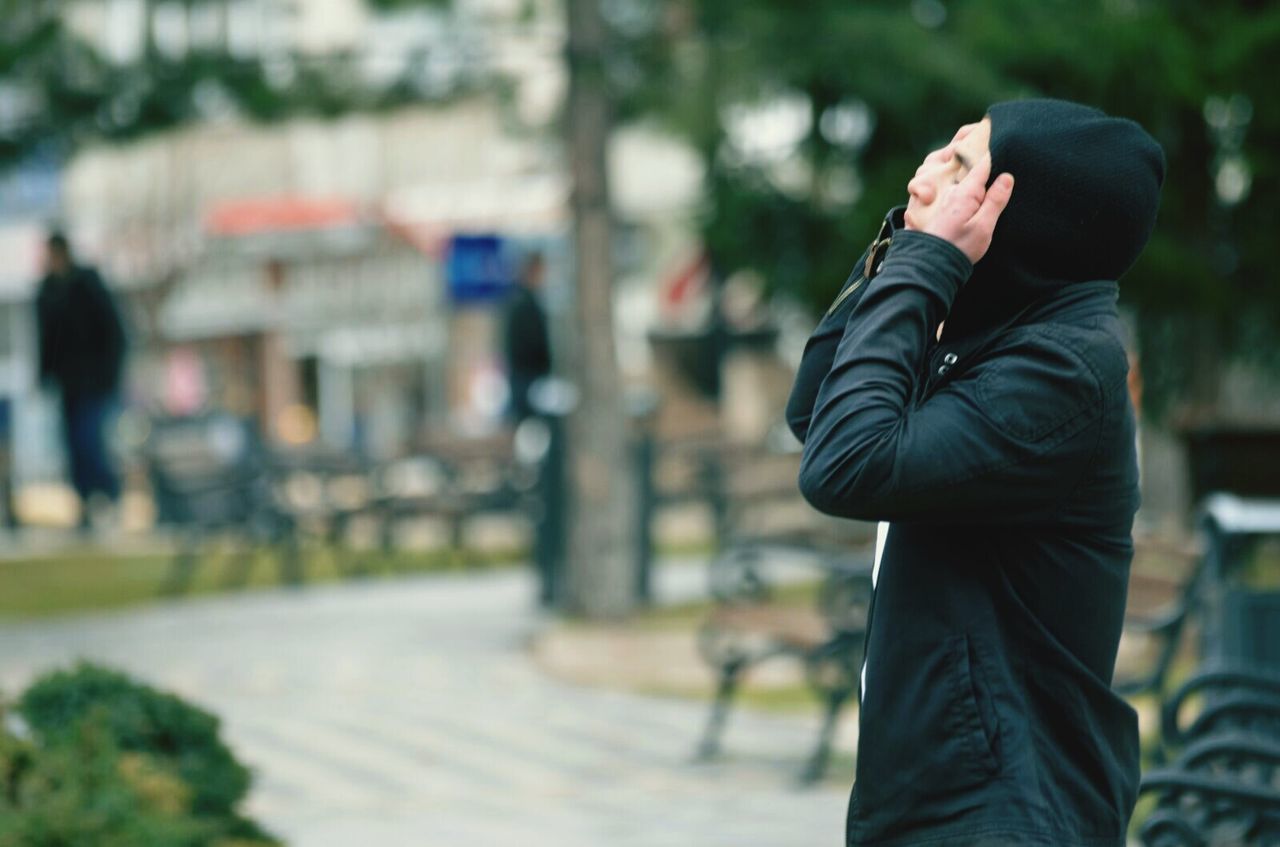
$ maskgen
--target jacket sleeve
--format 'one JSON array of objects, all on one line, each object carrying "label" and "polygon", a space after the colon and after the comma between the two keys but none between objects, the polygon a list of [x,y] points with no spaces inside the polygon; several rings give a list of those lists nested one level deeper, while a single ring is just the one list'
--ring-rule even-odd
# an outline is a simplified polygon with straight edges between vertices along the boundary
[{"label": "jacket sleeve", "polygon": [[104,354],[109,357],[117,369],[122,362],[127,349],[127,334],[122,314],[118,305],[101,276],[96,270],[88,270],[86,279],[97,313],[97,319],[102,335]]},{"label": "jacket sleeve", "polygon": [[48,283],[46,279],[41,284],[36,301],[37,367],[37,379],[42,385],[55,379],[57,368],[53,310],[48,292]]},{"label": "jacket sleeve", "polygon": [[504,317],[504,344],[508,368],[526,373],[541,373],[550,368],[550,353],[546,319],[541,307],[531,296],[522,292],[517,294],[509,304]]},{"label": "jacket sleeve", "polygon": [[806,344],[787,404],[785,415],[788,426],[797,439],[802,443],[806,440],[815,403],[819,390],[834,361],[837,347],[845,333],[850,316],[866,289],[864,266],[868,254],[864,253]]},{"label": "jacket sleeve", "polygon": [[970,370],[920,403],[914,401],[925,373],[930,340],[972,269],[966,257],[950,243],[925,233],[909,232],[896,236],[881,273],[868,286],[836,350],[830,371],[818,392],[800,469],[800,490],[815,508],[832,515],[867,520],[1010,523],[1034,521],[1051,515],[1054,506],[1079,483],[1097,444],[1102,417],[1101,382],[1086,362],[1050,333],[1023,335],[1015,345]]}]

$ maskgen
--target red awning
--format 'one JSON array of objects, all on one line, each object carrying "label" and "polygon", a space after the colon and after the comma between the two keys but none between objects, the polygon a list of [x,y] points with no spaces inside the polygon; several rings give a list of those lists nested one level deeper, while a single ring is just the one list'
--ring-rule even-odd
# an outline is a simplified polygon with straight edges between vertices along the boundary
[{"label": "red awning", "polygon": [[359,223],[359,212],[355,203],[342,199],[320,199],[288,197],[230,201],[215,205],[206,216],[206,231],[215,236],[242,236],[276,232],[292,232],[348,226]]}]

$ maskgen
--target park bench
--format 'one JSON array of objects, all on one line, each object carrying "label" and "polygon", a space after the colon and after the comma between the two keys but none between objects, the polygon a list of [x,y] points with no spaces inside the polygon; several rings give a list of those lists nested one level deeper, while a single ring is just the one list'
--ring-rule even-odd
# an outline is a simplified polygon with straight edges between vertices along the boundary
[{"label": "park bench", "polygon": [[[718,756],[734,702],[750,672],[766,663],[785,661],[798,665],[807,685],[822,705],[822,719],[815,743],[799,775],[802,783],[814,783],[825,774],[838,718],[857,691],[871,591],[869,543],[860,553],[854,545],[871,540],[870,530],[850,532],[849,523],[818,515],[805,505],[796,485],[800,453],[757,445],[734,444],[714,433],[651,444],[647,466],[642,466],[643,494],[649,501],[641,520],[647,524],[657,510],[699,504],[709,508],[716,550],[709,566],[709,591],[713,604],[697,634],[698,650],[717,678],[714,697],[696,755],[701,760]],[[818,583],[812,602],[796,602],[787,590],[797,580]]]},{"label": "park bench", "polygon": [[1160,760],[1169,764],[1144,775],[1141,792],[1157,797],[1156,808],[1143,823],[1141,833],[1146,847],[1225,847],[1229,845],[1280,845],[1280,591],[1253,589],[1236,579],[1246,555],[1264,537],[1280,536],[1280,503],[1217,495],[1207,498],[1202,517],[1206,545],[1197,577],[1194,605],[1201,631],[1202,668],[1162,702]]},{"label": "park bench", "polygon": [[[823,721],[814,747],[799,777],[806,784],[821,779],[827,768],[836,725],[843,708],[856,695],[871,593],[871,567],[868,558],[772,548],[754,544],[731,547],[714,558],[709,573],[714,604],[698,634],[699,651],[717,675],[716,695],[697,755],[704,760],[718,755],[730,710],[746,675],[762,663],[783,657],[802,664],[807,684],[823,705]],[[776,558],[804,556],[822,579],[812,607],[778,601],[779,586],[772,582],[770,563]]]},{"label": "park bench", "polygon": [[1205,560],[1199,547],[1164,544],[1149,538],[1135,543],[1137,550],[1144,555],[1156,555],[1163,561],[1173,563],[1177,573],[1143,573],[1136,570],[1131,573],[1129,587],[1129,604],[1124,623],[1125,639],[1142,644],[1145,667],[1139,672],[1115,678],[1112,688],[1126,697],[1146,695],[1163,696],[1176,658],[1196,617],[1206,575]]},{"label": "park bench", "polygon": [[177,549],[163,592],[173,594],[184,592],[190,585],[198,559],[207,542],[214,536],[229,536],[244,546],[229,577],[229,584],[246,579],[255,549],[264,545],[277,551],[282,583],[294,584],[302,580],[294,518],[281,500],[277,470],[251,423],[229,416],[220,415],[196,418],[155,420],[143,453],[151,486],[157,525],[171,528],[177,535]]},{"label": "park bench", "polygon": [[528,469],[515,461],[509,433],[482,439],[437,439],[424,445],[412,455],[379,464],[369,469],[369,494],[362,502],[336,509],[331,534],[335,540],[342,539],[351,520],[364,516],[377,522],[380,549],[387,554],[396,547],[396,529],[407,521],[429,519],[444,523],[450,549],[461,556],[467,548],[467,526],[473,521],[487,515],[504,514],[524,516],[532,506],[532,479]]},{"label": "park bench", "polygon": [[[1157,806],[1142,824],[1141,834],[1146,847],[1225,847],[1229,845],[1280,845],[1280,673],[1237,667],[1209,667],[1185,682],[1162,708],[1162,746],[1179,751],[1169,766],[1145,774],[1140,791],[1157,796]],[[1203,703],[1190,720],[1183,719],[1187,704],[1195,699]]]},{"label": "park bench", "polygon": [[[1206,498],[1199,514],[1202,543],[1196,547],[1162,544],[1157,552],[1167,559],[1191,562],[1171,601],[1154,610],[1131,611],[1124,622],[1127,635],[1148,638],[1154,643],[1156,656],[1147,674],[1115,681],[1113,688],[1127,696],[1147,694],[1164,695],[1174,660],[1190,629],[1199,626],[1201,643],[1222,646],[1222,628],[1237,625],[1241,619],[1224,613],[1224,592],[1250,554],[1264,538],[1280,536],[1280,501],[1242,498],[1221,492]],[[1130,585],[1131,600],[1136,594],[1169,594],[1170,579],[1134,573]],[[1280,645],[1280,633],[1259,633],[1256,640]],[[1159,543],[1147,540],[1144,546],[1153,547]]]},{"label": "park bench", "polygon": [[799,451],[771,449],[761,445],[734,444],[716,436],[661,442],[656,445],[652,471],[652,494],[655,510],[699,503],[709,508],[714,539],[721,548],[756,538],[766,542],[790,540],[800,544],[807,533],[816,531],[830,536],[839,522],[817,514],[805,504],[797,486],[800,456]]},{"label": "park bench", "polygon": [[479,517],[499,513],[523,514],[533,508],[528,469],[514,461],[509,433],[485,439],[436,439],[423,444],[418,454],[378,463],[353,454],[316,446],[288,448],[267,446],[252,423],[224,415],[155,421],[144,452],[159,524],[174,529],[179,544],[164,591],[179,594],[189,587],[202,552],[213,537],[228,538],[242,547],[226,581],[232,585],[245,582],[256,550],[265,547],[277,552],[282,582],[291,584],[303,581],[301,540],[304,533],[329,545],[338,559],[339,570],[352,576],[367,569],[363,555],[346,547],[353,521],[366,518],[375,524],[380,550],[385,554],[396,548],[397,529],[408,520],[433,519],[445,523],[451,548],[460,555],[465,549],[467,524]]}]

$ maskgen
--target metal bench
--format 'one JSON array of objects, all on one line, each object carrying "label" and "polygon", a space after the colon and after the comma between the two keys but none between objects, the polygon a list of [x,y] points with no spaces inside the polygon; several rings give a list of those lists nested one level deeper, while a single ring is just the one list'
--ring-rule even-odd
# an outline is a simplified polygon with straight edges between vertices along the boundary
[{"label": "metal bench", "polygon": [[823,577],[812,608],[779,603],[766,569],[778,550],[752,545],[732,547],[716,557],[711,566],[711,593],[716,603],[698,633],[699,652],[717,673],[717,688],[708,723],[698,750],[699,759],[717,756],[731,707],[747,672],[764,662],[782,657],[802,663],[807,684],[823,703],[823,719],[816,743],[799,777],[806,785],[822,778],[829,763],[831,745],[840,713],[857,691],[871,591],[871,562],[837,555],[810,555],[810,562]]},{"label": "metal bench", "polygon": [[[1180,749],[1172,765],[1143,775],[1141,792],[1158,796],[1157,807],[1142,824],[1141,834],[1146,847],[1209,847],[1219,845],[1280,845],[1280,675],[1226,668],[1204,671],[1182,685],[1162,709],[1162,742],[1166,749]],[[1196,699],[1204,703],[1189,723],[1182,720],[1185,705]]]},{"label": "metal bench", "polygon": [[174,529],[178,540],[177,552],[162,591],[168,594],[183,593],[189,588],[198,559],[210,537],[228,535],[246,546],[228,578],[229,584],[246,579],[254,550],[263,545],[277,550],[282,583],[295,584],[303,581],[294,519],[281,501],[274,465],[251,423],[225,415],[200,418],[156,420],[144,453],[156,511],[156,524]]},{"label": "metal bench", "polygon": [[1265,537],[1280,535],[1280,500],[1246,499],[1220,492],[1206,498],[1200,512],[1199,523],[1203,542],[1199,552],[1172,547],[1165,552],[1178,558],[1194,556],[1196,560],[1175,601],[1156,614],[1130,615],[1125,624],[1128,633],[1150,638],[1157,643],[1157,654],[1150,671],[1138,677],[1116,680],[1113,687],[1126,696],[1145,694],[1164,695],[1174,660],[1186,634],[1194,623],[1200,625],[1202,653],[1210,659],[1231,645],[1247,643],[1253,650],[1264,644],[1274,645],[1275,661],[1280,662],[1280,632],[1248,633],[1227,631],[1245,618],[1228,612],[1225,605],[1225,593],[1249,552]]},{"label": "metal bench", "polygon": [[[1174,694],[1163,704],[1161,712],[1161,742],[1167,749],[1177,749],[1222,732],[1251,732],[1280,742],[1280,674],[1235,668],[1227,666],[1204,669],[1182,684]],[[1200,708],[1189,721],[1183,718],[1188,703],[1200,699]]]},{"label": "metal bench", "polygon": [[1117,677],[1112,686],[1120,694],[1129,697],[1151,694],[1162,698],[1168,685],[1170,672],[1192,622],[1199,613],[1199,605],[1206,575],[1205,558],[1201,551],[1175,547],[1164,547],[1159,552],[1165,556],[1180,559],[1191,559],[1192,563],[1181,585],[1136,572],[1131,575],[1129,588],[1131,605],[1136,594],[1156,593],[1173,596],[1156,609],[1129,609],[1123,626],[1127,637],[1141,639],[1153,654],[1149,666],[1136,675]]},{"label": "metal bench", "polygon": [[330,527],[331,542],[341,544],[352,521],[363,517],[375,521],[381,553],[388,554],[395,548],[397,527],[410,520],[431,519],[446,525],[449,548],[461,557],[466,549],[466,530],[469,523],[480,516],[499,514],[529,515],[534,503],[533,480],[530,470],[514,460],[509,434],[498,438],[427,445],[422,452],[367,468],[368,494],[359,502],[334,507]]},{"label": "metal bench", "polygon": [[1207,496],[1201,514],[1205,551],[1184,596],[1179,623],[1171,631],[1178,635],[1193,614],[1200,629],[1203,663],[1199,672],[1176,689],[1162,704],[1160,759],[1171,764],[1144,775],[1141,792],[1157,796],[1156,808],[1141,825],[1141,836],[1146,847],[1226,847],[1230,845],[1280,845],[1280,592],[1253,590],[1238,579],[1247,555],[1264,536],[1280,536],[1280,501],[1243,499],[1226,493]]}]

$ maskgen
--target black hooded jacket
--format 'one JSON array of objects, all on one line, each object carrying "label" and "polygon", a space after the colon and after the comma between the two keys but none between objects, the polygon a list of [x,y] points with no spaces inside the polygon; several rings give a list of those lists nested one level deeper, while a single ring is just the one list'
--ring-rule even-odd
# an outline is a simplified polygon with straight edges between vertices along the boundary
[{"label": "black hooded jacket", "polygon": [[[878,569],[867,641],[856,782],[848,812],[849,845],[1035,845],[1067,847],[1123,846],[1138,784],[1138,735],[1135,711],[1109,689],[1124,613],[1138,495],[1134,417],[1126,387],[1127,360],[1116,310],[1117,282],[1143,248],[1154,221],[1164,162],[1158,146],[1136,125],[1075,104],[1026,100],[991,108],[993,175],[1011,171],[1018,181],[987,256],[974,267],[953,244],[901,226],[901,210],[893,210],[809,342],[786,414],[804,446],[799,487],[814,507],[837,516],[890,522]],[[1071,149],[1072,144],[1093,145],[1090,156]]]},{"label": "black hooded jacket", "polygon": [[77,266],[64,278],[45,276],[39,287],[36,303],[38,339],[38,367],[40,380],[56,382],[66,398],[113,393],[119,389],[127,346],[124,324],[114,301],[97,271],[91,268]]}]

